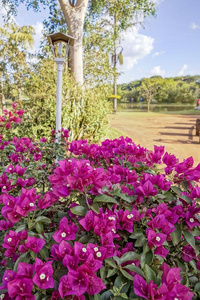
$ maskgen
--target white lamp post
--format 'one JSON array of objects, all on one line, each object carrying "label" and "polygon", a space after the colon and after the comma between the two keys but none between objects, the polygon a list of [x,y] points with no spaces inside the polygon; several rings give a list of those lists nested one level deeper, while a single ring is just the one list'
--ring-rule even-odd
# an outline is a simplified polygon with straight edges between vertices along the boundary
[{"label": "white lamp post", "polygon": [[[56,142],[59,143],[60,141],[61,131],[61,127],[62,97],[62,81],[63,65],[65,61],[68,56],[69,50],[69,46],[74,44],[74,38],[68,35],[59,32],[59,33],[52,34],[47,36],[48,41],[51,46],[53,54],[54,54],[56,65],[57,63],[57,95],[56,116]],[[66,51],[64,56],[62,50],[65,43],[66,45]],[[58,43],[58,47],[57,56],[56,53],[56,47]]]}]

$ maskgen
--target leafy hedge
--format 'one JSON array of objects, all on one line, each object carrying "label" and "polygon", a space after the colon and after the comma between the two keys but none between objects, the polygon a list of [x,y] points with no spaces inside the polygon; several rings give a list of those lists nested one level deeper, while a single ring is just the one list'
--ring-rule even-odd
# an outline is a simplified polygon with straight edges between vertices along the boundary
[{"label": "leafy hedge", "polygon": [[[63,130],[63,142],[59,145],[55,144],[53,134],[51,139],[42,138],[38,143],[28,138],[13,137],[9,142],[1,137],[0,148],[1,153],[0,182],[1,193],[0,198],[1,208],[0,233],[1,243],[1,299],[22,300],[47,300],[72,299],[76,300],[93,299],[97,300],[148,299],[181,300],[200,299],[200,259],[199,255],[200,245],[200,207],[198,203],[200,196],[200,188],[198,184],[200,177],[200,165],[194,168],[192,156],[181,162],[173,155],[164,152],[164,147],[155,146],[154,151],[147,150],[139,145],[135,145],[130,138],[121,138],[113,140],[105,140],[101,145],[91,144],[84,140],[67,141],[68,131]],[[3,119],[1,123],[4,132],[8,119]]]}]

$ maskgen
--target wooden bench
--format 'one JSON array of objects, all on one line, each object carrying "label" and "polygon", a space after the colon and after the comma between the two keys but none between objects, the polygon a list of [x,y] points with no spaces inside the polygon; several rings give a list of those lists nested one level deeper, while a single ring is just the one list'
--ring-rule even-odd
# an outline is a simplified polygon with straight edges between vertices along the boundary
[{"label": "wooden bench", "polygon": [[199,136],[199,144],[200,142],[200,119],[197,119],[196,122],[196,136]]}]

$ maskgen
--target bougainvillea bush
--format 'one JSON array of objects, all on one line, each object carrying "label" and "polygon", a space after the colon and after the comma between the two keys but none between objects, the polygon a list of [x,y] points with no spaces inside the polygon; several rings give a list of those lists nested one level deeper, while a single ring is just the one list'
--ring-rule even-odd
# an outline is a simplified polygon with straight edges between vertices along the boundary
[{"label": "bougainvillea bush", "polygon": [[[192,156],[180,163],[175,156],[163,151],[165,147],[156,147],[151,151],[133,143],[130,138],[121,138],[113,140],[105,140],[101,145],[89,144],[84,139],[67,143],[68,131],[62,130],[62,141],[59,145],[55,144],[54,134],[50,140],[44,138],[37,142],[31,140],[27,137],[14,137],[8,141],[2,136],[0,143],[1,162],[0,171],[0,190],[1,216],[0,225],[1,251],[0,255],[1,273],[0,299],[21,300],[56,300],[67,299],[80,300],[89,299],[101,300],[113,299],[117,300],[128,299],[181,300],[200,299],[200,229],[200,207],[198,203],[200,196],[200,188],[198,184],[200,177],[200,164],[194,168]],[[11,127],[6,126],[7,122],[4,118],[0,125],[5,134]]]}]

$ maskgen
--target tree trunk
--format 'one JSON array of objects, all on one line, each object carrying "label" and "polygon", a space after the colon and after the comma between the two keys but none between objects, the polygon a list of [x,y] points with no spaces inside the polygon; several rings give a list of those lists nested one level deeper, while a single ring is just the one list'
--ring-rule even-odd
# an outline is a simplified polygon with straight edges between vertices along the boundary
[{"label": "tree trunk", "polygon": [[148,100],[148,112],[150,112],[150,100]]},{"label": "tree trunk", "polygon": [[77,83],[81,84],[82,86],[83,82],[83,49],[82,40],[84,21],[87,9],[88,1],[90,0],[77,0],[77,3],[75,7],[71,6],[69,2],[69,0],[59,0],[61,7],[62,11],[63,11],[70,35],[74,38],[75,38],[74,45],[70,46],[69,57],[69,67]]},{"label": "tree trunk", "polygon": [[[113,58],[113,68],[114,72],[113,83],[113,93],[116,97],[117,93],[117,78],[116,71],[117,59],[117,55],[116,50],[117,52],[116,45],[116,33],[117,21],[116,14],[114,14],[114,41]],[[118,112],[117,111],[117,98],[115,98],[117,97],[113,98],[113,103],[114,113]]]},{"label": "tree trunk", "polygon": [[18,99],[21,103],[22,99],[22,95],[21,82],[18,82],[17,88],[18,92]]}]

